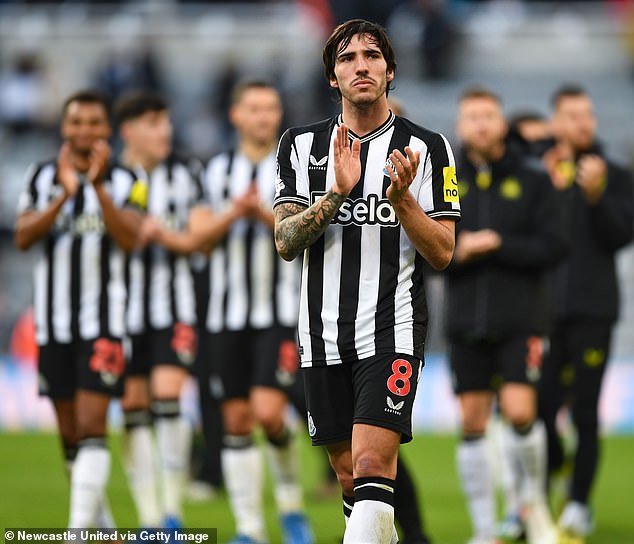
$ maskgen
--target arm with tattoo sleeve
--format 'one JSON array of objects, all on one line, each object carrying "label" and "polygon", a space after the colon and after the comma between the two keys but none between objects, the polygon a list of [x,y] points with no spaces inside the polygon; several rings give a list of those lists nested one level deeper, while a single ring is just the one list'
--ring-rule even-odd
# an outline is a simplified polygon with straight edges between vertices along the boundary
[{"label": "arm with tattoo sleeve", "polygon": [[277,251],[282,258],[288,261],[293,260],[298,254],[311,245],[322,235],[345,200],[346,196],[330,191],[308,208],[294,203],[282,203],[275,207],[275,242]]}]

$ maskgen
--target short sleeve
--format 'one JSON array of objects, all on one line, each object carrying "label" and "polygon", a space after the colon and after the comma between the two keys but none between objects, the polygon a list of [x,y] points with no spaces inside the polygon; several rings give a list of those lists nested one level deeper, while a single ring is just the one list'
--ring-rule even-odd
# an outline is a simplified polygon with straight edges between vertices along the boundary
[{"label": "short sleeve", "polygon": [[36,181],[42,168],[37,165],[33,164],[27,169],[24,180],[23,188],[18,198],[17,207],[17,213],[19,214],[34,210],[36,209],[39,195],[38,189]]},{"label": "short sleeve", "polygon": [[147,180],[135,174],[130,170],[119,167],[114,167],[111,172],[112,192],[113,203],[118,207],[126,207],[133,208],[143,213],[147,212],[148,202],[149,188]]},{"label": "short sleeve", "polygon": [[458,190],[458,183],[454,156],[450,144],[442,134],[435,134],[431,140],[425,160],[421,185],[421,189],[418,194],[417,200],[426,213],[434,219],[445,218],[451,218],[459,220],[461,215]]},{"label": "short sleeve", "polygon": [[310,203],[309,200],[309,185],[306,171],[301,166],[300,156],[298,151],[297,142],[293,139],[291,131],[287,130],[283,135],[279,142],[277,154],[277,170],[275,188],[274,207],[282,203],[294,203],[308,207]]}]

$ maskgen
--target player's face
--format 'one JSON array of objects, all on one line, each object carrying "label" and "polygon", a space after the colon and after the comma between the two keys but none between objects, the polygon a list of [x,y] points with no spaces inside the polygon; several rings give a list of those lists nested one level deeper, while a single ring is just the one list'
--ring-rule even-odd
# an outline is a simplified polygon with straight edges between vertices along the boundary
[{"label": "player's face", "polygon": [[569,96],[560,98],[553,120],[553,130],[557,139],[565,141],[576,151],[588,150],[594,142],[596,129],[596,121],[591,100],[586,96]]},{"label": "player's face", "polygon": [[457,125],[457,133],[466,148],[488,156],[503,140],[506,135],[507,127],[500,105],[494,99],[486,97],[474,97],[462,100],[460,104]]},{"label": "player's face", "polygon": [[386,97],[387,86],[394,76],[394,71],[387,71],[387,63],[380,49],[371,36],[358,34],[354,36],[346,47],[337,53],[334,70],[335,78],[330,80],[331,87],[339,89],[343,99],[357,106],[370,106],[378,100]]},{"label": "player's face", "polygon": [[75,101],[70,103],[67,108],[61,126],[61,134],[63,139],[69,143],[73,153],[81,155],[88,155],[96,141],[109,138],[111,131],[107,112],[102,104],[87,102],[79,102]]},{"label": "player's face", "polygon": [[282,109],[281,102],[278,92],[272,88],[265,87],[261,88],[250,88],[245,90],[237,103],[232,106],[230,114],[231,121],[238,132],[241,138],[265,146],[277,141],[282,118]]},{"label": "player's face", "polygon": [[167,158],[171,151],[172,147],[172,139],[173,127],[167,110],[149,111],[127,122],[124,131],[125,135],[126,145],[132,146],[137,154],[147,159],[147,162],[158,164]]}]

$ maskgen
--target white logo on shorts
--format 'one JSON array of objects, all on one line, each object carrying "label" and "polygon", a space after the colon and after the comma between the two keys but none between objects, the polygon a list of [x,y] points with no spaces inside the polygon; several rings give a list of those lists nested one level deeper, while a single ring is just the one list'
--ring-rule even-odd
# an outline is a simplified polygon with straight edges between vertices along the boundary
[{"label": "white logo on shorts", "polygon": [[395,404],[394,403],[390,396],[386,396],[387,402],[387,408],[385,408],[385,412],[392,413],[397,415],[401,415],[400,411],[403,407],[405,402],[404,400]]},{"label": "white logo on shorts", "polygon": [[313,420],[312,416],[309,411],[307,414],[309,435],[310,437],[314,437],[316,435],[317,431],[316,427]]}]

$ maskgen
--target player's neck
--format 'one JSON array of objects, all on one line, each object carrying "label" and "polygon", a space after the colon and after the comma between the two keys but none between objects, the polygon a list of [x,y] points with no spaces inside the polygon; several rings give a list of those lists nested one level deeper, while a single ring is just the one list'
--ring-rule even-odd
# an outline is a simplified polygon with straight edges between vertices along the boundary
[{"label": "player's neck", "polygon": [[150,173],[157,166],[157,162],[137,152],[130,148],[125,148],[122,154],[122,161],[124,165],[129,168],[142,168],[146,173]]},{"label": "player's neck", "polygon": [[72,163],[75,169],[80,172],[88,172],[90,165],[90,159],[89,155],[85,155],[77,153],[71,153],[71,159]]},{"label": "player's neck", "polygon": [[238,146],[241,153],[245,155],[252,164],[257,164],[274,150],[276,146],[276,141],[268,142],[259,142],[245,139],[241,139]]},{"label": "player's neck", "polygon": [[344,100],[342,103],[342,118],[344,122],[352,132],[361,137],[371,132],[379,127],[386,122],[390,115],[390,111],[388,105],[386,97],[383,97],[372,104],[367,106],[359,106]]}]

